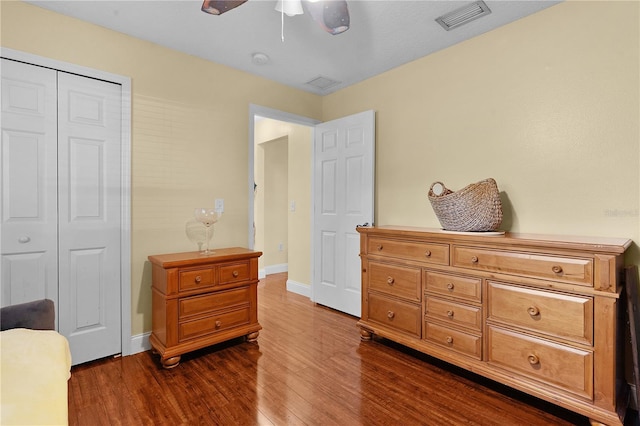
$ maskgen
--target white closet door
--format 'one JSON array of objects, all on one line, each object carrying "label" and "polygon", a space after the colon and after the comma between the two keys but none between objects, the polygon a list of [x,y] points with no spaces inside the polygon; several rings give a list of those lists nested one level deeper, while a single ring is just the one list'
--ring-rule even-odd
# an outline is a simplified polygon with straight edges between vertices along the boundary
[{"label": "white closet door", "polygon": [[59,205],[59,312],[60,332],[69,339],[74,365],[121,352],[120,249],[121,201],[121,85],[59,72],[58,77],[58,157]]},{"label": "white closet door", "polygon": [[1,216],[1,247],[2,267],[0,302],[2,306],[46,298],[53,300],[57,306],[58,296],[57,243],[57,161],[56,142],[57,138],[56,109],[56,71],[9,60],[2,59],[1,113]]}]

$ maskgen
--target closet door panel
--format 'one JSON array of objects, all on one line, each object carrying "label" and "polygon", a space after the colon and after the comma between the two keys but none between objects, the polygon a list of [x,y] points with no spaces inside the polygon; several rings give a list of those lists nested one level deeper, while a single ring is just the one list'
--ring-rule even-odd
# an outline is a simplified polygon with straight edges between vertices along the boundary
[{"label": "closet door panel", "polygon": [[121,325],[120,300],[120,248],[121,128],[121,89],[119,85],[60,72],[58,76],[59,139],[58,143],[59,173],[60,281],[60,331],[69,339],[74,364],[121,352],[120,329]]},{"label": "closet door panel", "polygon": [[1,137],[0,161],[2,166],[1,178],[1,245],[2,267],[0,302],[2,306],[46,298],[53,300],[57,307],[58,295],[57,243],[57,168],[56,71],[2,58]]}]

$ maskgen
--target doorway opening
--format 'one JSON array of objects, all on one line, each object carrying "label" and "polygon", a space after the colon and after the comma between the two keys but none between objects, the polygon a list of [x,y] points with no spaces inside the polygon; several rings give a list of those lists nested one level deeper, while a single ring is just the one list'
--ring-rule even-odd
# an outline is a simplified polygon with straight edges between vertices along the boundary
[{"label": "doorway opening", "polygon": [[312,232],[312,168],[313,128],[319,121],[251,104],[249,122],[249,178],[248,182],[249,204],[248,222],[249,248],[262,251],[259,268],[261,278],[272,273],[288,272],[287,290],[311,298]]}]

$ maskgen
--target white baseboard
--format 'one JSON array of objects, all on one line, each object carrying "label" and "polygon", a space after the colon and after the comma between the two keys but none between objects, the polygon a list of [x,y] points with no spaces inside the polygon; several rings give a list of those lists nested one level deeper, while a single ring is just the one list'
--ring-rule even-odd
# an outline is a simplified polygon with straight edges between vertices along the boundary
[{"label": "white baseboard", "polygon": [[148,332],[131,337],[131,355],[141,352],[143,352],[151,349],[151,346],[149,342],[149,337],[152,332]]},{"label": "white baseboard", "polygon": [[291,280],[287,280],[286,285],[286,287],[287,291],[302,295],[310,298],[310,286],[306,284],[301,283]]},{"label": "white baseboard", "polygon": [[281,264],[268,266],[263,269],[259,270],[258,275],[259,279],[264,278],[268,275],[273,274],[285,272],[288,272],[288,263],[283,263],[285,264]]}]

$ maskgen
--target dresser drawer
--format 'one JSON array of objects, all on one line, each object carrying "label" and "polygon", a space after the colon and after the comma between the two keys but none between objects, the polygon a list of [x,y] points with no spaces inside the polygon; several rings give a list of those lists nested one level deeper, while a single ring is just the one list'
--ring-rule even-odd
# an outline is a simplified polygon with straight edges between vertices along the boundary
[{"label": "dresser drawer", "polygon": [[223,264],[219,266],[220,274],[220,285],[223,285],[242,281],[250,279],[250,269],[249,262],[247,261],[245,262],[241,262],[229,264]]},{"label": "dresser drawer", "polygon": [[507,324],[526,328],[530,330],[571,340],[580,343],[592,345],[593,341],[593,298],[578,296],[526,288],[494,282],[488,282],[488,320],[501,322]]},{"label": "dresser drawer", "polygon": [[378,238],[369,238],[367,250],[369,254],[386,256],[436,264],[445,265],[449,265],[449,244],[424,243]]},{"label": "dresser drawer", "polygon": [[482,309],[479,307],[466,305],[434,297],[427,297],[425,304],[425,313],[428,318],[439,320],[448,324],[452,324],[468,328],[480,332],[482,328]]},{"label": "dresser drawer", "polygon": [[445,296],[468,300],[471,301],[480,302],[482,298],[482,289],[481,284],[482,280],[478,278],[465,277],[435,272],[425,271],[425,287],[427,292],[433,293]]},{"label": "dresser drawer", "polygon": [[242,325],[249,324],[250,318],[250,310],[248,306],[247,308],[230,311],[225,312],[207,317],[189,321],[180,322],[178,328],[178,338],[181,342],[187,340],[192,339]]},{"label": "dresser drawer", "polygon": [[573,258],[531,253],[513,252],[455,246],[453,252],[453,266],[485,271],[518,275],[544,279],[548,279],[593,287],[593,260],[585,258]]},{"label": "dresser drawer", "polygon": [[369,267],[369,289],[393,295],[417,302],[421,301],[421,269],[417,268],[377,263],[378,262],[370,262]]},{"label": "dresser drawer", "polygon": [[417,337],[421,337],[421,306],[391,299],[370,293],[368,296],[368,308],[367,319],[395,329],[404,332],[411,334]]},{"label": "dresser drawer", "polygon": [[425,340],[439,345],[449,349],[472,357],[478,359],[482,359],[482,340],[480,336],[469,334],[426,321],[425,326]]},{"label": "dresser drawer", "polygon": [[520,334],[490,326],[488,330],[488,363],[512,371],[527,377],[543,381],[546,386],[551,385],[587,399],[593,399],[593,352],[555,343],[550,341]]},{"label": "dresser drawer", "polygon": [[212,313],[223,308],[229,308],[244,305],[248,305],[250,300],[250,292],[248,287],[236,289],[227,291],[223,291],[185,298],[180,299],[178,305],[180,320],[196,316]]},{"label": "dresser drawer", "polygon": [[202,268],[185,270],[179,270],[178,286],[180,291],[186,291],[198,289],[215,285],[215,276],[213,267]]}]

